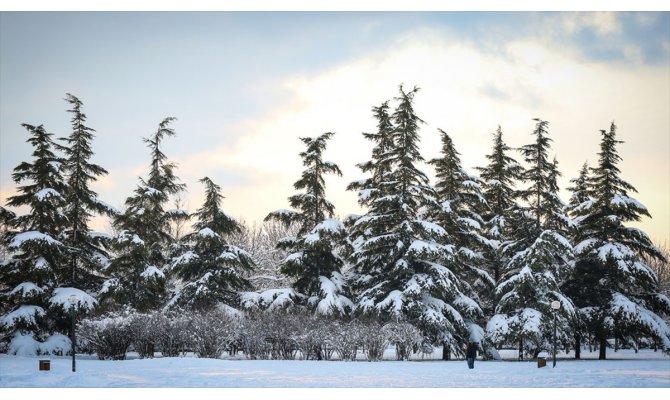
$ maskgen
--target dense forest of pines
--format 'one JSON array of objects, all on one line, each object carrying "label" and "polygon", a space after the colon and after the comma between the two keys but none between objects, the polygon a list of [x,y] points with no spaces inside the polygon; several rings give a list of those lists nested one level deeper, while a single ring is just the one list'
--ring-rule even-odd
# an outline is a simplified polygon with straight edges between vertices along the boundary
[{"label": "dense forest of pines", "polygon": [[[289,208],[270,212],[264,222],[248,226],[225,213],[221,187],[206,176],[201,179],[206,201],[194,212],[169,206],[188,188],[177,177],[177,167],[162,150],[163,141],[175,135],[169,116],[144,141],[150,150],[149,169],[119,211],[107,205],[90,187],[108,171],[92,162],[95,130],[87,126],[82,101],[67,93],[72,131],[58,140],[44,126],[24,124],[33,157],[15,167],[12,176],[18,190],[0,209],[0,351],[15,354],[63,354],[69,352],[70,312],[76,314],[83,349],[97,352],[100,358],[122,358],[131,346],[143,356],[174,355],[187,350],[205,358],[240,351],[248,358],[294,358],[298,352],[305,358],[328,359],[336,352],[340,359],[352,359],[360,348],[370,360],[380,359],[386,345],[394,344],[399,359],[440,346],[444,359],[462,355],[465,341],[479,340],[486,357],[495,357],[497,348],[516,348],[527,358],[551,349],[554,319],[558,322],[557,340],[562,349],[574,349],[577,358],[582,346],[596,346],[604,360],[608,346],[650,347],[670,352],[667,246],[659,249],[642,230],[626,225],[651,215],[633,196],[635,188],[620,177],[616,124],[601,131],[601,143],[594,166],[584,165],[571,182],[567,204],[559,196],[559,164],[552,152],[549,122],[537,118],[529,128],[529,143],[515,150],[506,145],[501,126],[493,132],[488,164],[477,168],[478,176],[466,172],[450,135],[441,130],[441,157],[426,162],[436,171],[433,184],[419,166],[425,162],[419,151],[421,120],[413,108],[419,89],[400,86],[398,96],[372,108],[377,130],[362,135],[374,145],[369,160],[358,164],[363,179],[350,183],[347,189],[356,192],[364,213],[339,220],[325,194],[325,174],[342,175],[337,165],[322,158],[333,132],[300,139],[306,148],[299,154],[305,169],[294,185],[296,193],[287,199]],[[109,216],[114,233],[93,232],[88,224],[94,215]],[[20,216],[13,209],[21,207],[28,212]]]}]

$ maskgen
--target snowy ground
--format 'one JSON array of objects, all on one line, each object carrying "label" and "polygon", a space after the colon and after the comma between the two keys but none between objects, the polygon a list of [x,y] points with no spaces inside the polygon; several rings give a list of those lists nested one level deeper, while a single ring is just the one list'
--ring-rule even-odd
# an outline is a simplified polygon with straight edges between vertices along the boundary
[{"label": "snowy ground", "polygon": [[[188,357],[172,358],[134,359],[122,361],[100,361],[91,356],[77,355],[77,372],[71,372],[71,357],[51,357],[51,371],[38,371],[38,357],[0,356],[0,398],[32,398],[34,393],[21,388],[656,388],[656,393],[670,394],[670,358],[659,352],[643,351],[636,354],[631,351],[609,352],[607,361],[592,359],[577,360],[559,359],[556,368],[552,368],[550,359],[546,368],[537,368],[537,361],[476,361],[474,370],[468,370],[465,361],[444,361],[431,360],[366,362],[318,361],[219,360]],[[596,358],[598,354],[585,352],[584,358]],[[621,395],[629,392],[618,390],[613,395]],[[541,396],[544,400],[549,391],[545,390]]]}]

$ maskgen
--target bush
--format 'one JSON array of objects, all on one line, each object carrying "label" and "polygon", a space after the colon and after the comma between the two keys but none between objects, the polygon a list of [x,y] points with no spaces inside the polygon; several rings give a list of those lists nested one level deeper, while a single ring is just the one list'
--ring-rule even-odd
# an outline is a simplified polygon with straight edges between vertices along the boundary
[{"label": "bush", "polygon": [[269,314],[257,311],[247,315],[247,316],[242,322],[242,328],[238,343],[241,349],[247,358],[252,360],[261,359],[266,360],[270,358],[272,346],[267,339],[270,335],[268,327],[270,325],[265,323],[265,319],[269,319]]},{"label": "bush", "polygon": [[191,340],[193,350],[199,358],[219,358],[226,349],[230,348],[232,344],[238,340],[242,324],[239,318],[219,309],[215,309],[205,313],[195,314],[191,320],[190,328]]},{"label": "bush", "polygon": [[132,335],[132,343],[140,358],[153,358],[156,346],[162,333],[163,327],[163,321],[159,313],[145,314],[138,313],[130,315],[129,325]]},{"label": "bush", "polygon": [[392,322],[385,325],[382,329],[386,338],[387,338],[391,344],[395,345],[396,351],[396,356],[398,360],[409,360],[411,354],[420,348],[424,340],[424,338],[420,331],[413,325],[405,322]]},{"label": "bush", "polygon": [[382,360],[383,354],[389,343],[388,334],[386,330],[384,330],[381,324],[375,320],[368,320],[359,324],[359,335],[364,352],[368,361],[378,361]]},{"label": "bush", "polygon": [[188,317],[177,312],[165,314],[158,314],[160,317],[160,333],[158,340],[161,352],[164,357],[175,357],[180,355],[185,349],[188,343],[190,327],[190,321]]},{"label": "bush", "polygon": [[330,331],[329,340],[332,347],[342,360],[355,360],[360,341],[360,323],[356,322],[332,321],[329,327]]},{"label": "bush", "polygon": [[79,335],[85,339],[97,354],[98,359],[103,360],[107,359],[118,360],[125,360],[127,351],[133,341],[133,334],[130,325],[130,319],[128,313],[112,313],[107,316],[99,319],[86,319],[81,322],[78,329]]}]

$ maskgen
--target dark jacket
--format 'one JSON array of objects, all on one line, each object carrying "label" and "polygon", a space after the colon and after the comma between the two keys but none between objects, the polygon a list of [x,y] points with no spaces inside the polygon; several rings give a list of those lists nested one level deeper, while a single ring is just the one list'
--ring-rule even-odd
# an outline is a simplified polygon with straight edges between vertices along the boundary
[{"label": "dark jacket", "polygon": [[466,352],[466,358],[476,358],[478,349],[478,344],[476,343],[469,343]]}]

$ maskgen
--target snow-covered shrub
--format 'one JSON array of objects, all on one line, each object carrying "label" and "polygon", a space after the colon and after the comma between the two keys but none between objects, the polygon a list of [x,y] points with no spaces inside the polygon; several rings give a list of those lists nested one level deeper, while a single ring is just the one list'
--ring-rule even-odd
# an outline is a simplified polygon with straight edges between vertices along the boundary
[{"label": "snow-covered shrub", "polygon": [[39,352],[39,347],[40,343],[29,333],[27,334],[23,334],[18,330],[14,335],[10,342],[8,346],[8,354],[12,355],[25,356],[36,356]]},{"label": "snow-covered shrub", "polygon": [[130,319],[128,313],[111,313],[99,319],[86,319],[81,322],[78,329],[79,335],[83,337],[97,354],[98,359],[103,360],[107,359],[120,360],[124,359],[133,339],[133,334],[130,325]]},{"label": "snow-covered shrub", "polygon": [[248,359],[269,359],[272,348],[272,344],[268,341],[270,325],[264,322],[272,316],[264,312],[257,311],[246,314],[248,315],[242,322],[242,327],[240,336],[238,340],[238,345]]},{"label": "snow-covered shrub", "polygon": [[44,342],[39,344],[39,348],[40,354],[49,355],[58,355],[56,356],[71,355],[72,343],[70,338],[62,334],[53,334],[47,338]]},{"label": "snow-covered shrub", "polygon": [[156,346],[162,333],[164,325],[160,313],[155,312],[153,313],[135,313],[130,316],[129,325],[132,335],[132,344],[134,349],[138,354],[140,358],[153,358]]},{"label": "snow-covered shrub", "polygon": [[310,313],[303,312],[289,316],[294,319],[294,324],[296,331],[294,334],[294,339],[297,347],[301,354],[303,359],[310,360],[329,360],[332,356],[334,349],[330,338],[333,322],[322,317],[314,315]]},{"label": "snow-covered shrub", "polygon": [[278,310],[272,313],[266,313],[263,321],[267,326],[268,331],[266,339],[271,345],[271,359],[290,360],[294,360],[297,352],[296,334],[298,330],[296,326],[297,322],[294,314],[288,311],[280,311]]},{"label": "snow-covered shrub", "polygon": [[410,355],[418,349],[424,341],[424,338],[419,330],[411,324],[406,322],[392,322],[385,325],[382,329],[384,332],[385,336],[391,344],[395,345],[396,351],[396,356],[398,360],[409,360]]},{"label": "snow-covered shrub", "polygon": [[330,323],[328,341],[341,360],[355,360],[360,341],[361,324],[357,321],[349,322],[335,320]]},{"label": "snow-covered shrub", "polygon": [[174,311],[166,314],[155,314],[159,324],[160,335],[158,337],[158,341],[163,357],[175,357],[180,355],[185,349],[189,339],[190,320],[187,316],[178,311]]},{"label": "snow-covered shrub", "polygon": [[242,324],[240,318],[220,309],[216,308],[208,312],[194,314],[191,320],[191,341],[194,351],[198,357],[205,358],[219,358],[239,337]]},{"label": "snow-covered shrub", "polygon": [[389,343],[388,333],[378,321],[371,319],[358,324],[357,324],[359,335],[361,345],[368,361],[379,361],[382,359],[384,351],[387,347]]}]

